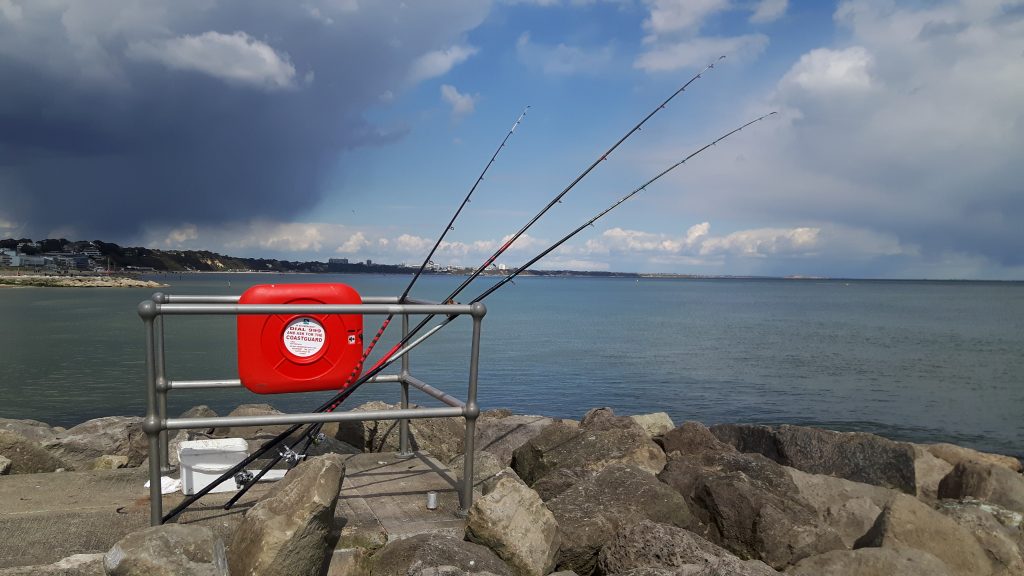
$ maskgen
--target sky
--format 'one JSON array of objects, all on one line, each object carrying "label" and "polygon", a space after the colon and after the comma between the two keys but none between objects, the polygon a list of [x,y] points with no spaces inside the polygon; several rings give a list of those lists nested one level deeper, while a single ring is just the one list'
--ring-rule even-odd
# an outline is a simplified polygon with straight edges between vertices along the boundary
[{"label": "sky", "polygon": [[595,223],[535,266],[541,268],[735,275],[1024,280],[1024,0],[844,1],[752,0],[540,0],[403,2],[347,0],[257,1],[201,0],[0,0],[0,237],[91,239],[168,249],[205,249],[236,256],[419,264],[520,114],[530,108],[433,259],[439,265],[477,266],[662,101],[709,64],[717,62],[602,162],[496,261],[511,268],[524,262],[671,164],[753,118],[777,112],[699,154]]}]

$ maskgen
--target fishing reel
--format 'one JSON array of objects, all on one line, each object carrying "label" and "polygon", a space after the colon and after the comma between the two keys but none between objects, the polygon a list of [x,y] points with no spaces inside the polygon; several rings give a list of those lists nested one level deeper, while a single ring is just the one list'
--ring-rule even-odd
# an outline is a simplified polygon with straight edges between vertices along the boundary
[{"label": "fishing reel", "polygon": [[248,470],[243,470],[235,474],[234,478],[237,488],[240,489],[248,485],[253,481],[255,477],[254,473]]}]

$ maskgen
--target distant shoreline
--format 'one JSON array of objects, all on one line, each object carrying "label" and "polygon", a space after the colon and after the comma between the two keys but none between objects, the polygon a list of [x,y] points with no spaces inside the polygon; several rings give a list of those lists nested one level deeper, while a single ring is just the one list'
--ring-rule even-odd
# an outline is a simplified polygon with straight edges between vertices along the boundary
[{"label": "distant shoreline", "polygon": [[103,276],[81,275],[68,276],[48,275],[6,275],[0,275],[0,287],[55,287],[124,288],[157,288],[169,286],[158,282],[120,276]]}]

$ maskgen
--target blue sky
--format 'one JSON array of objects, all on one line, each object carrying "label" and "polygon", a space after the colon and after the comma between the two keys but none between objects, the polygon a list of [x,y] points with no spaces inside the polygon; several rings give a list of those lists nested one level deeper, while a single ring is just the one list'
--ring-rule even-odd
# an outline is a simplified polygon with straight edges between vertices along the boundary
[{"label": "blue sky", "polygon": [[710,61],[727,56],[595,170],[498,261],[513,267],[694,149],[758,115],[779,112],[700,155],[612,213],[541,263],[539,267],[651,272],[911,278],[1024,279],[1024,167],[1024,2],[1005,0],[788,2],[784,0],[509,1],[363,2],[348,0],[277,2],[110,0],[100,2],[0,0],[0,237],[97,239],[171,249],[208,249],[233,255],[325,260],[332,257],[418,264],[524,106],[532,107],[435,258],[438,264],[477,265],[644,115]]}]

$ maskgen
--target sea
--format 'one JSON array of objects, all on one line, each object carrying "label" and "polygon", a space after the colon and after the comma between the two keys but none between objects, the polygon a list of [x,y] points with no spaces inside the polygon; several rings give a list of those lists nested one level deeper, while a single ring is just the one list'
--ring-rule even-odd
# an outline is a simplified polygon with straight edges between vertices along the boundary
[{"label": "sea", "polygon": [[[1024,283],[1005,282],[549,277],[522,277],[489,296],[483,325],[479,388],[480,408],[578,419],[592,407],[612,407],[618,415],[667,411],[675,422],[797,424],[846,431],[868,431],[898,440],[951,443],[1024,457]],[[96,288],[4,288],[0,290],[0,417],[34,419],[66,427],[100,416],[144,414],[144,330],[136,308],[154,289]],[[237,378],[236,323],[228,316],[178,316],[166,318],[167,371],[173,380]],[[239,294],[254,284],[342,282],[365,295],[399,295],[406,286],[408,275],[155,274],[167,294]],[[411,372],[423,381],[461,398],[467,393],[471,321],[461,317],[410,353]],[[189,390],[170,393],[171,415],[203,403],[224,414],[240,403],[266,402],[288,412],[310,411],[331,395],[326,392],[258,396],[244,390]],[[412,296],[440,300],[465,278],[433,274],[419,279]],[[371,400],[398,401],[400,388],[394,384],[367,384],[346,401],[351,407]],[[375,357],[401,337],[397,320],[383,337]],[[466,301],[496,280],[484,277],[471,284]],[[367,315],[365,325],[368,340],[384,318]],[[413,401],[428,406],[437,402],[413,390]]]}]

